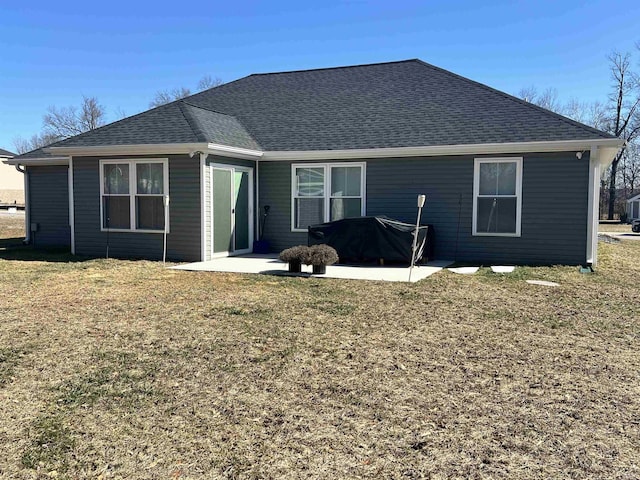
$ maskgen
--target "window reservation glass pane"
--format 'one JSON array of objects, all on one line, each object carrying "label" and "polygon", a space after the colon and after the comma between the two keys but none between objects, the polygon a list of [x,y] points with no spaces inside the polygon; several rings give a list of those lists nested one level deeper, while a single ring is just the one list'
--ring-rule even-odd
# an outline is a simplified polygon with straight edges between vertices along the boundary
[{"label": "window reservation glass pane", "polygon": [[103,171],[104,180],[104,194],[129,194],[129,164],[103,164],[104,172]]},{"label": "window reservation glass pane", "polygon": [[331,167],[331,196],[335,197],[350,196],[360,197],[361,193],[361,167]]},{"label": "window reservation glass pane", "polygon": [[296,198],[294,205],[294,226],[298,229],[305,229],[309,226],[325,222],[324,221],[324,198]]},{"label": "window reservation glass pane", "polygon": [[103,227],[113,229],[131,229],[130,216],[130,197],[126,196],[103,196]]},{"label": "window reservation glass pane", "polygon": [[296,196],[305,197],[324,197],[324,168],[296,168]]},{"label": "window reservation glass pane", "polygon": [[479,195],[515,195],[516,189],[516,178],[517,162],[496,162],[494,163],[480,163]]},{"label": "window reservation glass pane", "polygon": [[149,196],[136,196],[136,228],[143,230],[164,230],[164,212],[163,197]]},{"label": "window reservation glass pane", "polygon": [[477,232],[482,233],[516,233],[516,216],[517,202],[516,198],[493,197],[477,198]]},{"label": "window reservation glass pane", "polygon": [[137,177],[137,194],[164,194],[163,164],[159,163],[136,163]]},{"label": "window reservation glass pane", "polygon": [[361,217],[361,199],[357,198],[333,198],[330,200],[331,210],[331,221],[339,220],[345,218]]}]

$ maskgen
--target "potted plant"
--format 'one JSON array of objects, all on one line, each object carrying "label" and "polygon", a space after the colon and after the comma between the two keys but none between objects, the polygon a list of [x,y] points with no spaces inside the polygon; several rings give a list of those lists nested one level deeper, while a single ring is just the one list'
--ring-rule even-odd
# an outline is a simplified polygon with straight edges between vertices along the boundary
[{"label": "potted plant", "polygon": [[324,244],[320,244],[309,247],[307,260],[304,263],[313,267],[312,274],[326,274],[326,266],[336,263],[339,259],[336,250],[328,245]]},{"label": "potted plant", "polygon": [[309,247],[300,245],[283,250],[279,255],[279,259],[284,262],[288,262],[289,272],[294,273],[301,273],[301,266],[304,261],[305,264],[308,256]]}]

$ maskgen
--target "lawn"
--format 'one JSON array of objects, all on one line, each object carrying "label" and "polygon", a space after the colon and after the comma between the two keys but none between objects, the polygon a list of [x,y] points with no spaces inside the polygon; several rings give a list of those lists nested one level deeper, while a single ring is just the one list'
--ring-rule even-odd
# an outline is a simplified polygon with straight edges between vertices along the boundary
[{"label": "lawn", "polygon": [[612,223],[600,223],[598,230],[600,232],[605,232],[626,233],[630,233],[632,232],[630,224]]},{"label": "lawn", "polygon": [[[601,265],[595,274],[581,274],[574,268],[519,268],[513,275],[499,276],[484,269],[474,277],[442,272],[416,284],[406,284],[171,271],[157,263],[108,260],[69,261],[65,255],[38,256],[23,250],[0,250],[0,478],[281,478],[506,478],[510,479],[569,478],[640,479],[640,297],[637,286],[640,275],[640,241],[600,245]],[[557,281],[558,288],[527,285],[527,278]],[[11,237],[7,219],[0,218],[0,232]]]}]

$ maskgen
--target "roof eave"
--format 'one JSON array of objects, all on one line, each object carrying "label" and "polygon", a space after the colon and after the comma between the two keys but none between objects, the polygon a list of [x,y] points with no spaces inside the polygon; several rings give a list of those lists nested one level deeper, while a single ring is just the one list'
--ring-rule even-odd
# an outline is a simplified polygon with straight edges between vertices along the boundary
[{"label": "roof eave", "polygon": [[596,139],[552,141],[537,142],[495,143],[456,145],[445,145],[383,148],[331,150],[295,151],[265,151],[261,160],[272,161],[299,160],[353,159],[372,158],[384,158],[422,156],[445,156],[517,153],[579,151],[589,150],[593,147],[613,149],[618,150],[625,142],[616,138],[607,139],[600,138]]},{"label": "roof eave", "polygon": [[53,154],[61,154],[71,156],[136,155],[181,154],[191,154],[195,152],[199,152],[236,158],[249,159],[256,159],[261,157],[263,152],[257,150],[221,145],[213,143],[201,142],[203,143],[174,143],[152,144],[112,145],[97,146],[55,147],[51,147],[44,150]]},{"label": "roof eave", "polygon": [[595,139],[529,142],[471,144],[357,149],[290,151],[264,151],[229,146],[211,143],[188,143],[98,146],[84,147],[51,147],[44,150],[57,157],[30,159],[13,159],[4,163],[14,164],[51,164],[65,160],[70,156],[135,155],[179,154],[191,154],[198,152],[235,158],[266,161],[318,160],[407,157],[424,156],[447,156],[544,152],[583,151],[596,147],[607,151],[609,157],[624,145],[624,141],[616,138],[597,138]]},{"label": "roof eave", "polygon": [[69,161],[69,156],[49,156],[47,157],[42,157],[22,158],[16,157],[2,161],[8,165],[16,166],[18,165],[29,166],[60,165],[68,165]]}]

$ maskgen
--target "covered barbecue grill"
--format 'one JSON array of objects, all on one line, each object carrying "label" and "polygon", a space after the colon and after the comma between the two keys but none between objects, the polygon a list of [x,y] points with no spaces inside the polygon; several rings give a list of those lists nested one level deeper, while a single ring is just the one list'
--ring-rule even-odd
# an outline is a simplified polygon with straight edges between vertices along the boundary
[{"label": "covered barbecue grill", "polygon": [[[411,262],[413,236],[415,225],[405,223],[383,216],[370,216],[344,219],[308,227],[308,245],[327,244],[336,250],[341,261],[360,261],[383,260],[389,262],[402,262],[407,264]],[[426,261],[433,258],[433,229],[431,225],[419,226],[418,235],[416,261]]]}]

